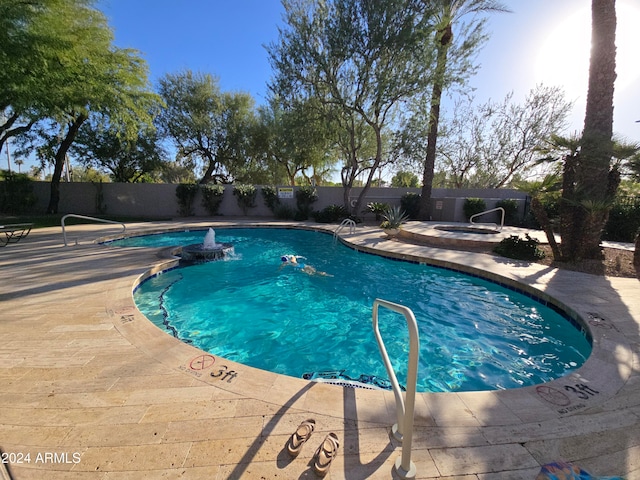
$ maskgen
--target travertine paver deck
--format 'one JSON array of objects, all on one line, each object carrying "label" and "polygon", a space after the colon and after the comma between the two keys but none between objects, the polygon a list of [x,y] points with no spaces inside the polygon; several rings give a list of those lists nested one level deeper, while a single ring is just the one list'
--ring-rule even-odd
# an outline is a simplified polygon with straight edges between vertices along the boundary
[{"label": "travertine paver deck", "polygon": [[[388,439],[395,412],[392,393],[347,389],[277,375],[208,356],[158,330],[137,311],[132,301],[132,288],[142,274],[172,260],[158,258],[156,250],[102,247],[90,243],[96,236],[114,230],[101,226],[71,227],[70,240],[78,246],[64,248],[59,227],[32,231],[27,240],[0,250],[0,448],[13,463],[6,466],[15,479],[137,479],[141,478],[272,479],[315,478],[310,464],[315,449],[327,432],[337,432],[342,444],[328,479],[391,479],[400,448]],[[575,461],[595,474],[625,474],[629,480],[640,479],[640,284],[638,280],[596,277],[477,254],[416,246],[387,239],[378,228],[358,228],[355,234],[343,234],[343,240],[363,250],[382,250],[391,256],[420,259],[484,274],[507,283],[517,282],[555,300],[588,321],[594,337],[594,352],[586,364],[572,375],[541,386],[507,391],[418,395],[413,454],[418,479],[513,480],[534,478],[541,464],[560,459]],[[283,447],[300,420],[315,418],[318,428],[297,459],[291,460]],[[128,229],[150,230],[187,224],[135,224]]]}]

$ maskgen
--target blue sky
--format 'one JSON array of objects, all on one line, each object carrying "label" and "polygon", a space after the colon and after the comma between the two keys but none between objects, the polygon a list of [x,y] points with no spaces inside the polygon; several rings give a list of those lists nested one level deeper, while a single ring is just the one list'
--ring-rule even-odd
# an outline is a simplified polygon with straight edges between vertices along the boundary
[{"label": "blue sky", "polygon": [[[139,49],[149,64],[151,81],[155,82],[162,75],[186,69],[211,73],[218,77],[223,90],[239,90],[251,93],[259,104],[265,100],[271,71],[264,45],[276,40],[283,10],[279,0],[194,0],[178,2],[174,0],[100,0],[97,6],[105,12],[114,31],[117,46]],[[504,0],[513,13],[491,15],[488,27],[492,36],[477,58],[482,70],[469,82],[478,103],[487,99],[500,100],[513,90],[516,99],[521,99],[538,83],[564,85],[569,100],[576,101],[570,130],[581,130],[584,114],[590,29],[590,0]],[[633,47],[640,44],[640,2],[636,0],[618,0],[618,82],[616,93],[615,130],[632,140],[640,140],[640,102],[640,89],[634,87],[640,80],[640,66]]]},{"label": "blue sky", "polygon": [[214,74],[219,78],[222,90],[238,90],[251,93],[259,104],[266,98],[266,82],[270,79],[271,70],[264,46],[278,38],[277,26],[280,22],[283,9],[278,0],[103,0],[98,2],[98,6],[107,16],[115,32],[115,42],[117,46],[134,48],[142,52],[150,67],[150,79],[154,83],[166,73],[175,73],[186,69]]},{"label": "blue sky", "polygon": [[[271,70],[264,45],[276,40],[283,10],[279,0],[104,0],[99,0],[97,6],[105,13],[114,32],[116,46],[138,49],[149,65],[150,78],[153,84],[166,73],[175,73],[186,69],[209,73],[218,76],[222,90],[249,92],[260,104],[266,99]],[[482,69],[469,82],[478,103],[491,99],[500,101],[512,90],[516,99],[521,100],[538,83],[564,86],[568,100],[576,101],[568,131],[581,131],[584,115],[590,34],[590,0],[503,0],[513,13],[495,14],[490,17],[488,27],[491,37],[477,58]],[[640,44],[640,0],[618,0],[618,78],[616,86],[614,130],[630,140],[640,142],[640,101],[640,65],[634,48]]]}]

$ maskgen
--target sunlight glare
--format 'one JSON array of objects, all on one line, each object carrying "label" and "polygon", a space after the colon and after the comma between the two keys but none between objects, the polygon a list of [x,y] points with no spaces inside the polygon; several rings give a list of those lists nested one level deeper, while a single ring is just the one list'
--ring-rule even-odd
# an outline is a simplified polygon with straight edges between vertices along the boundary
[{"label": "sunlight glare", "polygon": [[[591,13],[589,7],[577,11],[559,22],[539,47],[535,68],[536,82],[551,86],[560,86],[564,88],[568,100],[575,100],[579,98],[586,98],[588,77],[591,27]],[[617,8],[617,30],[616,34],[617,56],[617,78],[615,86],[616,92],[622,91],[640,78],[640,64],[634,52],[634,47],[640,44],[640,31],[637,27],[640,23],[640,9],[627,3],[618,3]]]}]

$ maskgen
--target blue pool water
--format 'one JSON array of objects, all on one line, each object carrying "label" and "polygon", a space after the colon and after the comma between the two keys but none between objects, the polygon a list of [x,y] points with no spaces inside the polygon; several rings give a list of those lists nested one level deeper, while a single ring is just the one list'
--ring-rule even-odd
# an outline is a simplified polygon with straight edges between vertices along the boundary
[{"label": "blue pool water", "polygon": [[[417,391],[467,391],[511,388],[538,384],[563,375],[583,364],[591,350],[590,343],[578,329],[556,311],[526,296],[485,280],[448,270],[360,253],[334,241],[330,235],[309,231],[281,229],[234,229],[217,229],[216,241],[234,243],[235,253],[231,259],[169,270],[142,283],[134,294],[138,307],[155,324],[181,339],[213,354],[259,368],[296,377],[312,371],[342,370],[353,378],[365,373],[387,378],[371,326],[371,310],[375,297],[406,305],[412,309],[418,322],[421,347]],[[380,330],[400,382],[405,382],[408,338],[404,316],[381,309]],[[163,246],[202,243],[205,231],[195,231],[131,238],[114,243],[125,246]],[[303,255],[307,264],[328,275],[311,275],[291,266],[281,267],[281,256],[287,254]]]}]

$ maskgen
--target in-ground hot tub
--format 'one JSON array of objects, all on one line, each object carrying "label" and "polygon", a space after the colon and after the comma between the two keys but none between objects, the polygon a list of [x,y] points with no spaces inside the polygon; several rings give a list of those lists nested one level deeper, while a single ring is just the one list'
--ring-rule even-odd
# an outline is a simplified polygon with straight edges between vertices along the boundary
[{"label": "in-ground hot tub", "polygon": [[501,232],[499,230],[489,225],[486,226],[476,225],[456,226],[448,225],[438,225],[433,228],[442,231],[456,233],[481,234],[485,235],[488,234],[496,234]]}]

